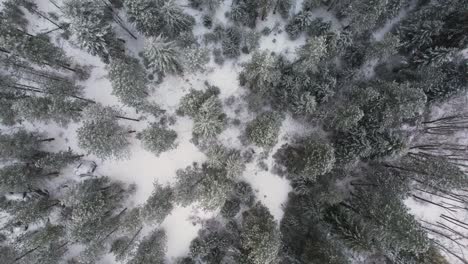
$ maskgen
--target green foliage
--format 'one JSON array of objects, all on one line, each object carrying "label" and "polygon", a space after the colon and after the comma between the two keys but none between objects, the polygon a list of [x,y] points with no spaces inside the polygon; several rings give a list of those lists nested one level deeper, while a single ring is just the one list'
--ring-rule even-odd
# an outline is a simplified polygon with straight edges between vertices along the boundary
[{"label": "green foliage", "polygon": [[181,115],[186,115],[192,117],[192,118],[196,116],[199,110],[204,102],[211,97],[219,94],[219,89],[213,87],[209,87],[206,91],[196,90],[192,89],[181,99],[178,111]]},{"label": "green foliage", "polygon": [[187,115],[194,119],[194,124],[193,131],[194,135],[204,139],[208,139],[216,137],[225,127],[225,114],[223,113],[222,104],[217,96],[219,93],[219,88],[207,86],[209,88],[205,91],[192,90],[181,99],[178,114]]},{"label": "green foliage", "polygon": [[28,159],[32,157],[37,153],[41,143],[40,137],[35,133],[29,132],[25,130],[21,129],[11,134],[0,134],[0,159]]},{"label": "green foliage", "polygon": [[235,58],[239,56],[240,55],[240,51],[242,39],[241,31],[239,27],[233,26],[225,29],[222,33],[222,37],[221,41],[223,53],[224,56],[228,58]]},{"label": "green foliage", "polygon": [[109,67],[109,78],[112,84],[112,94],[118,97],[120,101],[126,105],[132,106],[138,108],[143,102],[148,95],[147,80],[144,68],[142,67],[137,59],[130,57],[125,57],[123,58],[118,58],[111,60]]},{"label": "green foliage", "polygon": [[205,101],[198,110],[197,114],[194,118],[194,122],[193,133],[198,136],[202,138],[213,138],[223,131],[225,127],[225,116],[222,110],[222,105],[220,100],[216,97],[212,96]]},{"label": "green foliage", "polygon": [[119,116],[119,111],[110,107],[104,107],[97,104],[87,109],[87,114],[88,118],[84,121],[82,126],[77,131],[79,143],[80,147],[92,154],[97,156],[102,159],[113,158],[123,158],[126,154],[127,149],[129,145],[128,136],[130,131],[117,123],[117,116]]},{"label": "green foliage", "polygon": [[183,32],[191,30],[195,22],[194,18],[184,12],[176,2],[172,0],[165,1],[157,0],[124,0],[124,4],[130,21],[134,23],[138,31],[147,36],[157,36],[161,34],[165,35],[166,37],[175,38]]},{"label": "green foliage", "polygon": [[143,208],[143,212],[145,219],[151,221],[155,221],[160,224],[173,209],[174,191],[170,186],[163,186],[156,182],[155,181],[153,191],[151,195],[146,202]]},{"label": "green foliage", "polygon": [[186,169],[177,171],[177,183],[175,189],[175,193],[176,201],[183,206],[187,206],[193,202],[198,202],[201,207],[208,209],[214,209],[222,206],[235,185],[231,178],[229,178],[224,170],[209,167],[204,164],[201,167],[195,164],[194,166],[188,167]]},{"label": "green foliage", "polygon": [[164,75],[169,74],[179,74],[183,73],[182,58],[181,54],[179,50],[175,45],[173,41],[168,41],[162,36],[148,38],[145,42],[144,57],[148,63],[148,67],[155,73]]},{"label": "green foliage", "polygon": [[113,16],[112,11],[107,8],[99,2],[87,0],[67,0],[64,4],[64,14],[71,19],[70,28],[76,38],[76,41],[80,47],[86,49],[90,54],[98,56],[105,62],[108,63],[111,57],[114,57],[118,54],[123,53],[124,47],[117,38],[111,24],[112,16]]},{"label": "green foliage", "polygon": [[243,65],[245,67],[241,73],[242,80],[252,91],[261,95],[262,96],[268,96],[271,92],[274,87],[280,82],[281,74],[278,60],[276,56],[269,53],[265,51],[261,53],[257,52],[252,55],[252,59],[247,63]]},{"label": "green foliage", "polygon": [[274,156],[278,164],[285,166],[288,173],[288,177],[292,178],[301,177],[305,178],[311,181],[315,181],[317,177],[331,171],[333,169],[335,162],[334,148],[326,142],[320,142],[323,140],[317,139],[314,135],[296,142],[295,144],[286,144],[282,146]]},{"label": "green foliage", "polygon": [[241,246],[247,253],[247,258],[249,263],[259,264],[266,263],[276,263],[278,260],[278,253],[280,245],[280,233],[274,220],[273,217],[265,206],[258,202],[256,205],[242,214],[243,220],[241,230]]},{"label": "green foliage", "polygon": [[175,141],[177,138],[177,133],[173,130],[171,130],[157,123],[152,123],[149,127],[144,130],[137,135],[137,138],[141,140],[144,148],[158,156],[162,153],[166,151],[170,150],[176,147]]},{"label": "green foliage", "polygon": [[223,146],[219,145],[210,145],[206,154],[208,158],[207,165],[212,168],[225,170],[227,177],[234,179],[238,177],[242,174],[245,169],[244,159],[241,156],[240,151],[233,149],[229,149]]},{"label": "green foliage", "polygon": [[154,231],[149,235],[144,238],[139,244],[136,250],[134,258],[127,262],[129,264],[148,263],[161,264],[165,264],[165,255],[167,239],[167,236],[164,230],[159,229]]},{"label": "green foliage", "polygon": [[128,192],[123,185],[117,182],[111,182],[108,177],[100,177],[87,179],[71,188],[68,192],[66,196],[62,201],[63,205],[70,210],[67,224],[72,238],[77,241],[88,242],[105,237],[114,227],[116,219],[112,217],[121,206],[121,204],[128,196]]},{"label": "green foliage", "polygon": [[246,133],[248,140],[258,146],[263,147],[273,147],[277,142],[278,136],[282,121],[282,117],[278,113],[272,112],[264,112],[256,117],[254,120],[247,124]]}]

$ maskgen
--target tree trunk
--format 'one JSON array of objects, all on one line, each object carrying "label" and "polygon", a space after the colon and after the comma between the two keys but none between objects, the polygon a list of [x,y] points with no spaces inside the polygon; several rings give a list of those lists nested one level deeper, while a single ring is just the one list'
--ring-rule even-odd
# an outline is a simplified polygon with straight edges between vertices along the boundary
[{"label": "tree trunk", "polygon": [[114,116],[117,118],[131,121],[139,122],[141,120],[139,119],[132,118],[116,115],[118,116]]},{"label": "tree trunk", "polygon": [[50,142],[55,140],[55,138],[48,138],[39,140],[37,141],[41,142]]},{"label": "tree trunk", "polygon": [[15,259],[12,263],[14,263],[20,260],[28,255],[33,252],[37,250],[40,246],[38,246],[28,251],[20,256],[16,258]]}]

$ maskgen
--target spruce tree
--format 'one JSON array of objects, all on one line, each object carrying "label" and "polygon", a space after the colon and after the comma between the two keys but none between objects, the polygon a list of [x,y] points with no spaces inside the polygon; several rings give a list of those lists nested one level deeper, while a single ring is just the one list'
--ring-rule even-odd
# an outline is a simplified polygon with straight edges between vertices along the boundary
[{"label": "spruce tree", "polygon": [[255,119],[248,124],[246,128],[246,132],[248,140],[258,146],[267,148],[272,147],[276,144],[277,141],[282,120],[281,116],[277,113],[273,112],[264,112],[256,117]]},{"label": "spruce tree", "polygon": [[155,73],[163,75],[172,74],[180,74],[183,72],[182,59],[182,55],[179,50],[175,45],[174,41],[167,41],[165,37],[160,36],[148,38],[145,42],[144,58],[148,63],[148,67]]},{"label": "spruce tree", "polygon": [[170,150],[176,147],[176,143],[175,142],[177,138],[177,133],[173,130],[169,129],[162,125],[157,123],[152,123],[148,128],[137,134],[137,138],[141,140],[144,148],[158,156],[162,153],[166,151]]},{"label": "spruce tree", "polygon": [[83,124],[77,131],[80,147],[92,154],[97,156],[102,159],[113,158],[123,158],[126,154],[128,146],[129,146],[128,135],[134,131],[128,129],[118,123],[117,119],[120,115],[119,111],[110,107],[105,107],[97,104],[87,109],[86,114],[87,118],[83,123]]}]

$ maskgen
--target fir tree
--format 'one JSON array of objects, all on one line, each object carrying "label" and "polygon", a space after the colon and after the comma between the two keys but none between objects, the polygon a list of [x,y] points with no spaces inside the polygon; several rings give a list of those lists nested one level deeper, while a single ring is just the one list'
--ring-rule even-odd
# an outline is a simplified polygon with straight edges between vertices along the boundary
[{"label": "fir tree", "polygon": [[325,142],[320,142],[320,140],[313,137],[308,137],[292,145],[287,144],[281,147],[275,155],[275,158],[278,163],[284,165],[290,177],[303,177],[311,181],[315,181],[317,176],[325,174],[333,169],[335,162],[334,148]]},{"label": "fir tree", "polygon": [[164,75],[169,74],[181,74],[183,71],[182,61],[180,52],[172,41],[168,41],[162,36],[148,38],[145,44],[144,56],[148,63],[148,67],[155,73]]},{"label": "fir tree", "polygon": [[148,90],[147,85],[148,83],[144,69],[136,58],[126,57],[113,59],[109,66],[109,78],[112,84],[112,93],[119,98],[120,101],[127,105],[138,108],[143,102],[148,95]]},{"label": "fir tree", "polygon": [[87,109],[87,114],[88,118],[84,121],[82,126],[77,131],[80,147],[97,156],[102,159],[111,158],[123,158],[129,145],[128,138],[128,134],[134,132],[118,124],[117,119],[120,114],[118,111],[110,107],[105,107],[98,105],[93,105],[92,107]]},{"label": "fir tree", "polygon": [[165,263],[165,254],[166,248],[167,238],[166,234],[164,230],[156,230],[144,238],[139,244],[136,250],[134,258],[128,261],[129,264],[148,263],[161,264]]},{"label": "fir tree", "polygon": [[150,151],[156,155],[159,155],[164,152],[172,149],[176,147],[175,141],[177,138],[177,133],[173,130],[168,129],[158,123],[154,123],[137,135],[137,137],[142,141],[144,148]]},{"label": "fir tree", "polygon": [[273,147],[276,143],[278,138],[279,132],[281,125],[282,119],[280,115],[274,112],[264,112],[256,117],[255,119],[248,124],[246,128],[246,132],[248,140],[258,146],[263,147]]},{"label": "fir tree", "polygon": [[244,68],[241,74],[242,77],[245,82],[252,91],[259,94],[263,96],[266,95],[268,96],[273,87],[274,87],[279,83],[281,76],[279,65],[277,58],[267,52],[261,53],[254,53],[250,62],[245,64],[244,63]]},{"label": "fir tree", "polygon": [[174,190],[169,186],[163,186],[156,182],[155,181],[153,191],[151,195],[146,202],[143,208],[143,213],[146,219],[160,223],[165,219],[167,215],[169,215],[173,208]]},{"label": "fir tree", "polygon": [[184,206],[191,204],[193,202],[199,202],[203,208],[212,209],[222,206],[224,202],[233,188],[234,183],[226,174],[223,170],[210,168],[205,165],[200,166],[195,165],[192,167],[188,167],[184,170],[177,171],[177,183],[175,189],[175,196],[177,201]]},{"label": "fir tree", "polygon": [[258,202],[255,206],[242,214],[241,244],[243,249],[247,251],[247,258],[249,262],[258,264],[265,263],[275,263],[278,259],[278,253],[280,245],[280,234],[272,215],[270,213],[267,208]]}]

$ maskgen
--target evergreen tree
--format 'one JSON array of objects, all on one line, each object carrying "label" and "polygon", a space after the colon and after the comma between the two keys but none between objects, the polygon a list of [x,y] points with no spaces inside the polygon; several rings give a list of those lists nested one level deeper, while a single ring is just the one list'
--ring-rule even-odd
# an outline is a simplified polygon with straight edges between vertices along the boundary
[{"label": "evergreen tree", "polygon": [[207,165],[212,168],[216,169],[225,170],[228,177],[233,179],[238,177],[242,174],[245,169],[244,160],[241,156],[240,151],[233,149],[229,149],[221,145],[210,145],[206,154],[208,158]]},{"label": "evergreen tree", "polygon": [[325,37],[316,37],[308,40],[306,44],[297,51],[299,58],[295,65],[297,71],[301,72],[317,72],[319,65],[323,59],[327,54],[327,46]]},{"label": "evergreen tree", "polygon": [[182,115],[186,115],[192,117],[192,118],[196,116],[204,102],[210,98],[219,94],[219,89],[215,87],[210,87],[204,91],[191,89],[181,100],[179,106],[178,113]]},{"label": "evergreen tree", "polygon": [[173,208],[174,190],[169,186],[163,186],[156,182],[155,181],[153,191],[151,195],[146,202],[143,208],[143,213],[146,219],[160,223],[165,219],[167,215],[169,215]]},{"label": "evergreen tree", "polygon": [[279,83],[281,76],[278,59],[273,55],[272,55],[267,52],[261,53],[254,53],[250,62],[245,64],[244,63],[244,68],[240,75],[242,79],[248,86],[252,91],[261,95],[262,96],[268,96],[273,88]]},{"label": "evergreen tree", "polygon": [[157,37],[152,37],[146,40],[145,44],[144,57],[148,63],[148,67],[155,73],[164,75],[169,74],[181,74],[183,71],[182,61],[180,52],[175,45],[173,41],[167,41],[162,35]]},{"label": "evergreen tree", "polygon": [[105,107],[97,104],[87,109],[87,114],[88,118],[84,121],[82,126],[77,131],[80,147],[97,156],[102,159],[113,158],[121,158],[125,156],[127,149],[129,145],[128,138],[129,133],[133,133],[134,131],[129,130],[118,124],[117,117],[120,116],[120,112],[115,109],[110,107]]},{"label": "evergreen tree", "polygon": [[131,0],[124,0],[124,4],[131,21],[135,23],[136,27],[139,31],[147,36],[157,36],[161,34],[172,38],[176,37],[183,32],[191,30],[195,21],[194,18],[189,15],[184,13],[180,7],[172,0],[139,0],[135,1]]},{"label": "evergreen tree", "polygon": [[222,206],[233,188],[234,184],[231,178],[227,177],[226,172],[222,170],[211,168],[204,164],[201,166],[195,165],[191,167],[187,167],[186,169],[177,171],[177,183],[175,189],[175,194],[176,200],[183,206],[189,205],[193,202],[199,202],[203,208],[212,209]]},{"label": "evergreen tree", "polygon": [[264,112],[256,117],[255,119],[248,124],[246,128],[246,132],[248,140],[258,146],[263,147],[272,147],[276,144],[280,129],[281,125],[282,119],[280,115],[274,112]]},{"label": "evergreen tree", "polygon": [[132,259],[128,261],[128,264],[148,263],[161,264],[165,263],[165,254],[166,248],[167,238],[166,234],[164,230],[155,230],[149,235],[144,238],[139,244],[136,250],[135,255]]},{"label": "evergreen tree", "polygon": [[198,112],[194,118],[194,122],[193,133],[198,136],[202,138],[213,138],[217,136],[225,127],[225,116],[222,110],[222,105],[220,100],[216,96],[212,96],[205,101],[204,101],[198,110]]},{"label": "evergreen tree", "polygon": [[119,214],[116,211],[122,208],[122,203],[128,196],[128,191],[119,182],[111,182],[108,177],[100,177],[87,179],[71,188],[62,202],[69,211],[67,219],[69,221],[67,224],[71,237],[76,241],[88,243],[92,241],[97,241],[98,238],[105,238],[114,228],[117,220],[114,216],[118,218]]},{"label": "evergreen tree", "polygon": [[299,141],[295,144],[286,144],[275,154],[275,158],[278,163],[286,167],[289,177],[293,178],[298,177],[303,177],[311,181],[315,181],[317,177],[331,171],[333,169],[335,162],[334,148],[325,142],[320,142],[320,139],[311,136]]},{"label": "evergreen tree", "polygon": [[109,63],[111,57],[113,57],[123,52],[124,50],[123,46],[117,38],[111,24],[112,16],[112,10],[101,3],[96,1],[82,0],[66,0],[63,9],[66,16],[71,19],[70,28],[74,34],[79,45],[93,55],[99,56],[104,62]]},{"label": "evergreen tree", "polygon": [[280,245],[280,234],[272,215],[269,212],[267,208],[258,202],[255,206],[242,214],[241,243],[243,249],[246,250],[249,263],[254,263],[258,264],[265,263],[276,263],[278,260],[278,253]]},{"label": "evergreen tree", "polygon": [[143,144],[144,148],[158,156],[162,153],[166,151],[170,150],[176,147],[175,141],[177,138],[177,133],[173,130],[168,129],[161,125],[157,123],[153,123],[147,128],[138,134],[137,138],[141,140]]},{"label": "evergreen tree", "polygon": [[41,139],[37,133],[31,132],[21,129],[11,134],[0,134],[0,157],[3,159],[28,159],[32,157],[37,154],[39,149],[42,142],[46,142],[54,139]]},{"label": "evergreen tree", "polygon": [[138,109],[148,95],[147,80],[144,68],[140,64],[138,60],[127,56],[122,58],[116,58],[112,60],[109,66],[109,78],[112,84],[112,94],[118,97],[120,101],[126,105],[134,107]]}]

